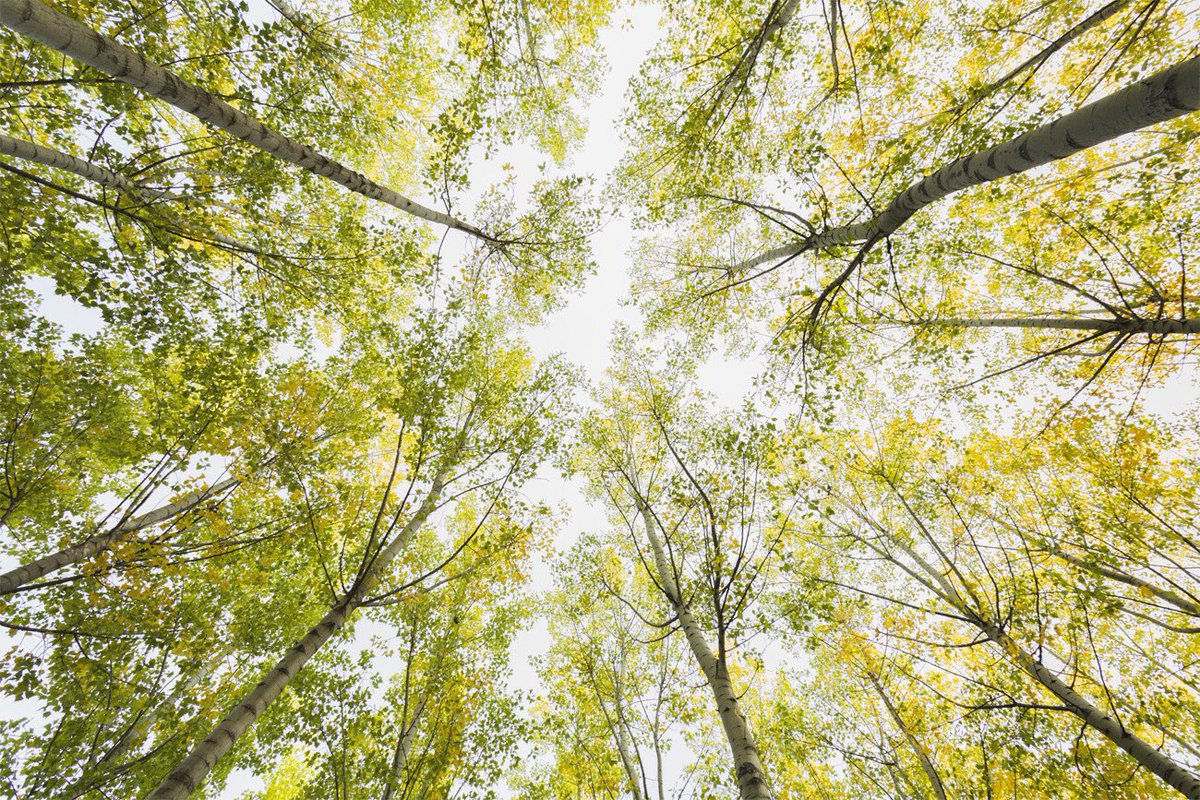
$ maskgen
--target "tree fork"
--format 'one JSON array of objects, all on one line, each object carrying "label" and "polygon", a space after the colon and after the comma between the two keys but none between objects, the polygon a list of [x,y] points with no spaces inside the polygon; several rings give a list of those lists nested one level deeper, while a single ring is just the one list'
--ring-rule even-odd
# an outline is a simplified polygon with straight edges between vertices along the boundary
[{"label": "tree fork", "polygon": [[182,800],[195,792],[220,758],[226,755],[240,737],[281,693],[309,659],[343,626],[350,615],[357,609],[384,569],[393,561],[435,508],[444,486],[444,471],[435,478],[430,490],[413,516],[375,560],[353,588],[334,605],[321,621],[293,646],[260,683],[235,706],[204,740],[197,744],[150,796],[148,800]]},{"label": "tree fork", "polygon": [[426,207],[314,150],[281,134],[210,93],[190,83],[128,48],[36,0],[1,0],[0,5],[0,23],[13,30],[151,95],[278,158],[297,165],[318,176],[329,179],[352,191],[428,221],[463,231],[489,243],[496,240],[479,229],[448,214]]},{"label": "tree fork", "polygon": [[656,529],[649,508],[641,504],[639,510],[644,520],[660,581],[687,641],[716,701],[719,714],[733,758],[740,796],[744,800],[773,800],[754,738],[723,661],[714,654],[682,596],[667,559],[663,542]]}]

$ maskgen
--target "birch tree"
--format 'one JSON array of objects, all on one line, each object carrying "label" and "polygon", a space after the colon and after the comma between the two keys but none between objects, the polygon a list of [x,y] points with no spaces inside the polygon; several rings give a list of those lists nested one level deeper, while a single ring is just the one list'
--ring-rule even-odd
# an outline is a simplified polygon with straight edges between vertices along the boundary
[{"label": "birch tree", "polygon": [[[743,797],[771,797],[768,779],[734,683],[734,654],[741,638],[748,635],[747,612],[755,597],[757,582],[769,564],[778,536],[770,495],[768,424],[710,417],[684,384],[667,387],[656,377],[627,362],[617,374],[629,382],[616,382],[602,396],[610,417],[598,416],[585,427],[596,491],[609,501],[636,546],[640,561],[661,593],[667,614],[658,624],[681,631],[714,697],[731,754],[739,791]],[[670,364],[677,374],[687,369],[685,360]]]},{"label": "birch tree", "polygon": [[[1177,680],[1176,658],[1194,646],[1178,628],[1163,628],[1156,645],[1145,642],[1128,651],[1122,631],[1086,584],[1060,574],[1036,544],[1028,522],[1018,523],[1002,509],[1044,509],[1041,491],[1019,479],[1005,486],[1006,477],[983,478],[988,450],[965,450],[960,462],[937,436],[917,437],[911,423],[899,423],[881,437],[885,443],[904,430],[906,450],[867,451],[850,471],[839,471],[839,486],[831,490],[826,528],[831,541],[853,541],[863,548],[864,565],[875,559],[893,569],[922,594],[914,598],[876,578],[871,589],[856,581],[834,578],[835,583],[869,601],[880,600],[901,618],[924,619],[918,626],[893,619],[884,621],[874,638],[888,642],[888,649],[914,652],[956,681],[973,681],[992,697],[973,706],[959,699],[963,708],[1037,708],[1041,714],[1071,714],[1097,737],[1103,737],[1163,783],[1188,797],[1196,791],[1186,729],[1156,722],[1135,699],[1139,691],[1114,682],[1115,663],[1127,680]],[[978,663],[964,672],[946,655],[924,654],[926,646],[944,647],[956,641],[967,650],[986,647],[1004,658],[1011,675],[1003,680]],[[1103,786],[1112,767],[1097,753],[1089,779]],[[915,457],[946,465],[936,477],[922,474]],[[1163,745],[1163,727],[1186,744]],[[962,629],[974,630],[969,640],[954,637]],[[1020,684],[1036,688],[1038,695],[1028,696]],[[1106,524],[1120,526],[1119,513]],[[1098,510],[1106,505],[1093,493]],[[1143,484],[1133,496],[1149,491]],[[1010,521],[997,528],[1000,517]]]}]

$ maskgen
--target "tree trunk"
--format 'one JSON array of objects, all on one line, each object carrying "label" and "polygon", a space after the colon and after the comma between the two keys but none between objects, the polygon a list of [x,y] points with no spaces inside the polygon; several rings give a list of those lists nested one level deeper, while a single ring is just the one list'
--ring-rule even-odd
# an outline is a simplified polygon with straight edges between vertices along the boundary
[{"label": "tree trunk", "polygon": [[643,506],[640,510],[644,519],[656,566],[660,583],[666,593],[690,647],[714,695],[726,737],[731,748],[741,800],[771,800],[772,796],[752,733],[742,712],[725,663],[714,655],[680,592],[648,508]]},{"label": "tree trunk", "polygon": [[413,718],[397,741],[397,745],[392,759],[390,776],[386,784],[381,800],[392,800],[394,788],[400,781],[418,731],[420,721],[428,700],[428,695],[424,695],[414,709]]},{"label": "tree trunk", "polygon": [[480,230],[449,215],[424,206],[275,131],[208,92],[187,82],[132,50],[36,0],[4,0],[0,5],[0,22],[11,29],[147,93],[278,158],[297,165],[318,176],[332,180],[350,190],[425,220],[460,230],[487,241],[493,240]]},{"label": "tree trunk", "polygon": [[1077,38],[1110,18],[1129,4],[1132,0],[1113,0],[1071,28],[1037,53],[1001,77],[980,89],[971,92],[968,100],[951,109],[951,113],[960,113],[973,107],[993,92],[1006,84],[1030,68],[1039,67],[1058,51]]},{"label": "tree trunk", "polygon": [[894,544],[906,553],[931,580],[922,579],[916,572],[879,546],[867,543],[869,547],[910,574],[958,612],[1001,648],[1014,663],[1055,695],[1073,714],[1132,756],[1141,765],[1192,800],[1200,800],[1200,781],[1182,766],[1153,747],[1097,708],[1063,681],[1043,664],[1017,645],[1002,628],[976,611],[963,598],[951,581],[900,539],[895,539]]},{"label": "tree trunk", "polygon": [[41,145],[13,138],[0,133],[0,154],[12,156],[75,174],[86,179],[140,198],[141,188],[129,178],[63,152]]},{"label": "tree trunk", "polygon": [[[1189,59],[995,147],[960,158],[911,186],[895,197],[881,213],[864,222],[837,227],[775,249],[740,264],[737,270],[745,270],[807,251],[855,242],[872,243],[893,233],[919,210],[949,195],[967,188],[1026,171],[1050,162],[1068,157],[1094,146],[1148,126],[1176,118],[1200,109],[1200,55]],[[839,284],[850,276],[839,277]]]},{"label": "tree trunk", "polygon": [[81,542],[14,569],[0,576],[0,595],[12,593],[22,586],[97,553],[116,541],[129,534],[165,521],[190,510],[206,500],[236,486],[240,481],[235,478],[229,478],[205,489],[198,489],[186,494],[178,500],[119,524],[110,530],[93,536]]},{"label": "tree trunk", "polygon": [[925,326],[964,328],[1005,328],[1074,330],[1153,335],[1179,335],[1200,334],[1200,319],[1090,319],[1068,318],[1004,318],[968,319],[949,318],[922,321],[914,324]]},{"label": "tree trunk", "polygon": [[773,42],[793,18],[800,4],[799,0],[778,0],[783,5],[772,4],[770,11],[774,12],[778,8],[778,13],[769,14],[763,25],[744,49],[736,65],[722,81],[716,98],[709,108],[709,116],[719,110],[735,87],[748,81],[763,48]]},{"label": "tree trunk", "polygon": [[[46,146],[13,138],[0,133],[0,155],[9,155],[71,173],[109,188],[122,192],[140,205],[149,207],[158,201],[180,201],[184,199],[167,192],[155,190],[142,185],[119,173],[114,172],[87,161]],[[238,252],[257,253],[256,249],[242,242],[215,231],[206,231],[197,238],[208,238]],[[175,232],[186,232],[186,227],[181,225]]]},{"label": "tree trunk", "polygon": [[1117,721],[1102,712],[1063,681],[1043,664],[1017,645],[999,626],[981,619],[977,624],[989,639],[1001,647],[1008,656],[1024,671],[1048,689],[1074,714],[1095,730],[1101,733],[1134,758],[1137,762],[1188,798],[1200,800],[1200,781],[1184,768],[1128,730]]},{"label": "tree trunk", "polygon": [[922,767],[938,800],[947,800],[947,796],[941,780],[929,756],[921,744],[911,732],[879,681],[876,675],[869,670],[865,670],[869,680],[876,693],[880,696],[893,721],[903,734]]},{"label": "tree trunk", "polygon": [[1182,596],[1173,591],[1159,587],[1130,574],[1090,562],[1055,548],[1050,548],[1049,552],[1075,566],[1091,573],[1137,588],[1146,590],[1162,600],[1170,603],[1183,612],[1200,618],[1200,604]]},{"label": "tree trunk", "polygon": [[614,709],[615,719],[608,712],[593,664],[589,664],[587,668],[588,674],[596,699],[616,747],[623,769],[630,784],[633,800],[644,800],[639,775],[629,752],[629,737],[625,728],[621,708],[622,698],[619,678],[614,681]]},{"label": "tree trunk", "polygon": [[303,666],[342,626],[366,596],[378,577],[396,557],[435,508],[443,487],[444,472],[437,476],[417,512],[375,560],[367,573],[361,577],[353,588],[336,603],[319,623],[288,651],[275,667],[189,754],[150,796],[149,800],[180,800],[189,796],[197,789],[219,759],[227,753],[238,739],[282,692]]}]

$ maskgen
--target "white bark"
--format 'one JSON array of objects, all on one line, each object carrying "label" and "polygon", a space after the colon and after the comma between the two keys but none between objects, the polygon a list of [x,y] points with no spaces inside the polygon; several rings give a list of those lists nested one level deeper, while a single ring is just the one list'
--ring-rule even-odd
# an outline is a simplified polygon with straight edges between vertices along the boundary
[{"label": "white bark", "polygon": [[[763,48],[774,41],[789,23],[800,6],[799,0],[782,0],[783,4],[773,16],[769,17],[744,50],[733,70],[721,82],[717,96],[709,110],[710,115],[722,106],[736,86],[748,80],[752,71]],[[777,7],[773,4],[771,10]]]},{"label": "white bark", "polygon": [[1128,573],[1103,566],[1080,558],[1056,548],[1050,548],[1050,553],[1079,568],[1124,584],[1148,591],[1155,596],[1173,605],[1184,613],[1200,617],[1200,604],[1182,596],[1171,590],[1157,586]]},{"label": "white bark", "polygon": [[393,797],[394,787],[402,781],[408,760],[419,729],[420,722],[428,701],[428,695],[423,695],[414,709],[411,720],[398,740],[391,764],[391,774],[384,791],[381,800],[389,800]]},{"label": "white bark", "polygon": [[1132,0],[1113,0],[1071,28],[1037,53],[1001,77],[982,88],[972,92],[969,100],[951,110],[959,112],[974,105],[1030,68],[1039,66],[1072,41],[1110,18],[1129,4]]},{"label": "white bark", "polygon": [[1068,318],[1006,318],[966,319],[950,318],[921,321],[917,325],[962,328],[1003,328],[1075,330],[1152,335],[1183,335],[1200,334],[1200,319],[1090,319]]},{"label": "white bark", "polygon": [[238,739],[282,692],[309,659],[338,631],[367,595],[380,575],[404,548],[435,508],[443,488],[444,472],[435,479],[428,493],[413,516],[375,560],[369,572],[361,577],[354,588],[334,605],[321,621],[290,649],[274,668],[190,753],[150,796],[150,800],[179,800],[190,796],[200,785],[219,759],[227,753]]},{"label": "white bark", "polygon": [[901,542],[897,542],[932,580],[927,586],[931,588],[936,584],[934,591],[1002,649],[1009,659],[1058,698],[1068,710],[1130,755],[1141,765],[1192,800],[1200,800],[1200,781],[1182,766],[1153,747],[1115,720],[1102,712],[1084,697],[1064,682],[1052,671],[1015,643],[1002,628],[981,615],[964,600],[948,579]]},{"label": "white bark", "polygon": [[11,137],[0,133],[0,154],[12,156],[72,173],[99,184],[139,197],[142,189],[131,180],[124,176],[55,149]]},{"label": "white bark", "polygon": [[[125,176],[52,148],[0,134],[0,155],[9,155],[71,173],[126,194],[140,205],[148,206],[159,200],[178,201],[183,199],[169,193],[152,189],[137,183]],[[248,253],[255,252],[254,248],[218,232],[204,232],[200,238],[207,237],[231,249]]]},{"label": "white bark", "polygon": [[625,725],[621,708],[623,702],[619,675],[614,682],[614,709],[615,717],[609,714],[601,688],[593,664],[589,663],[587,669],[589,678],[599,706],[616,747],[625,773],[629,782],[634,800],[644,800],[641,788],[640,776],[629,751],[629,737]]},{"label": "white bark", "polygon": [[78,543],[19,567],[0,576],[0,595],[13,592],[22,586],[97,553],[128,534],[159,524],[194,508],[206,500],[235,487],[240,481],[235,478],[229,478],[210,487],[191,491],[175,501],[121,523],[107,531],[93,536]]},{"label": "white bark", "polygon": [[4,0],[0,5],[0,22],[11,29],[149,94],[276,157],[297,165],[318,176],[332,180],[353,191],[425,220],[466,232],[488,242],[493,240],[480,230],[447,214],[431,209],[371,180],[322,154],[281,134],[208,92],[187,82],[132,50],[36,0]]},{"label": "white bark", "polygon": [[904,735],[910,747],[917,757],[938,800],[947,800],[947,796],[940,777],[927,752],[908,727],[874,673],[866,670],[867,676],[873,688],[882,700],[888,712],[894,723]]},{"label": "white bark", "polygon": [[978,627],[1024,671],[1048,689],[1074,714],[1092,728],[1105,736],[1130,755],[1140,764],[1185,796],[1194,800],[1200,800],[1200,780],[1184,768],[1101,711],[1059,678],[1056,674],[1021,648],[997,625],[980,620]]},{"label": "white bark", "polygon": [[1200,110],[1200,56],[1195,56],[995,147],[960,158],[914,184],[894,198],[882,212],[867,221],[833,228],[772,250],[738,265],[737,270],[744,271],[804,252],[857,242],[872,243],[893,233],[922,208],[958,191],[1022,172],[1072,155],[1125,134]]},{"label": "white bark", "polygon": [[712,690],[726,737],[732,752],[740,796],[744,800],[771,800],[772,796],[752,733],[742,711],[725,663],[714,655],[680,591],[649,509],[644,506],[641,510],[654,558],[660,584],[666,594],[695,658]]}]

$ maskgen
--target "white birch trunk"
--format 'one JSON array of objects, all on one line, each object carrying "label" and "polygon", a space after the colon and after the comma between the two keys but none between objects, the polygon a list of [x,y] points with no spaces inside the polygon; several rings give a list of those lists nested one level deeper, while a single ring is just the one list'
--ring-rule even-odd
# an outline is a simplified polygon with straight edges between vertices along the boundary
[{"label": "white birch trunk", "polygon": [[[101,185],[124,193],[140,205],[149,206],[158,200],[181,201],[180,197],[144,186],[123,175],[50,147],[10,137],[0,133],[0,155],[9,155],[71,173]],[[256,252],[254,248],[218,232],[208,231],[202,235],[235,250],[248,253]]]},{"label": "white birch trunk", "polygon": [[0,133],[0,155],[12,156],[75,174],[86,179],[140,198],[141,188],[129,178],[55,149],[11,137]]},{"label": "white birch trunk", "polygon": [[1039,66],[1072,41],[1107,20],[1128,5],[1132,0],[1113,0],[1068,30],[1036,54],[1001,77],[982,88],[972,92],[969,100],[951,110],[955,112],[960,112],[974,105],[1030,68]]},{"label": "white birch trunk", "polygon": [[588,675],[598,704],[610,733],[614,740],[623,769],[629,782],[634,800],[644,800],[641,789],[640,777],[629,752],[629,736],[624,724],[621,708],[622,698],[619,675],[614,682],[614,716],[609,714],[593,665],[588,665]]},{"label": "white birch trunk", "polygon": [[1140,764],[1191,800],[1200,800],[1200,781],[1187,770],[1101,711],[1062,680],[1052,671],[1017,645],[999,626],[980,620],[978,624],[981,630],[995,643],[1024,671],[1048,689],[1074,714],[1092,728],[1102,734],[1131,756]]},{"label": "white birch trunk", "polygon": [[438,475],[416,513],[376,559],[370,571],[359,580],[356,586],[335,605],[316,626],[291,648],[275,667],[189,754],[150,796],[149,800],[178,800],[189,797],[200,785],[219,759],[227,753],[238,739],[282,692],[309,659],[339,630],[365,597],[379,576],[401,551],[435,508],[443,487],[444,473]]},{"label": "white birch trunk", "polygon": [[1001,627],[983,617],[965,602],[953,584],[908,546],[897,539],[898,544],[934,582],[925,584],[965,617],[992,641],[1020,668],[1056,696],[1072,713],[1133,757],[1141,765],[1192,800],[1200,800],[1200,781],[1182,766],[1153,747],[1097,708],[1089,701],[1060,679],[1057,675],[1015,643]]},{"label": "white birch trunk", "polygon": [[922,208],[958,191],[1022,172],[1072,155],[1125,134],[1200,110],[1200,55],[1189,59],[995,147],[960,158],[916,183],[895,197],[881,213],[864,222],[841,226],[772,250],[738,265],[737,270],[747,270],[803,252],[857,242],[872,243],[893,233]]},{"label": "white birch trunk", "polygon": [[393,757],[391,765],[391,773],[382,796],[380,800],[392,800],[395,786],[401,782],[405,768],[419,729],[419,724],[427,703],[428,695],[423,695],[415,708],[411,721],[399,739]]},{"label": "white birch trunk", "polygon": [[765,24],[743,51],[735,67],[721,82],[717,96],[709,108],[709,115],[717,111],[725,102],[735,86],[748,80],[762,49],[775,40],[792,19],[800,4],[799,0],[782,0],[783,4],[778,13]]},{"label": "white birch trunk", "polygon": [[352,191],[428,221],[466,232],[488,242],[493,240],[480,230],[447,214],[431,209],[371,180],[322,154],[281,134],[208,92],[187,82],[132,50],[36,0],[4,0],[0,5],[0,22],[11,29],[151,95],[278,158],[297,165],[318,176],[332,180]]},{"label": "white birch trunk", "polygon": [[0,576],[0,595],[11,593],[24,585],[100,552],[114,542],[129,534],[163,522],[194,508],[204,501],[236,486],[240,481],[235,478],[229,478],[205,489],[194,490],[175,501],[119,524],[110,530],[93,536],[78,543],[19,567]]},{"label": "white birch trunk", "polygon": [[1051,548],[1050,552],[1056,556],[1079,568],[1097,575],[1137,588],[1146,590],[1155,596],[1173,605],[1181,611],[1190,615],[1200,617],[1200,604],[1182,596],[1173,591],[1159,587],[1130,574],[1095,564],[1055,548]]},{"label": "white birch trunk", "polygon": [[925,326],[963,328],[1002,328],[1075,330],[1154,335],[1181,335],[1200,334],[1200,319],[1088,319],[1066,318],[1006,318],[966,319],[951,318],[922,321],[914,324]]},{"label": "white birch trunk", "polygon": [[938,800],[948,800],[944,787],[935,767],[924,748],[907,726],[874,673],[865,671],[872,686],[883,702],[894,723],[904,735],[910,747],[917,757]]},{"label": "white birch trunk", "polygon": [[740,796],[744,800],[771,800],[772,796],[752,733],[740,706],[725,664],[713,654],[690,610],[683,599],[648,508],[641,509],[659,577],[659,581],[666,593],[695,658],[712,690],[726,736],[732,752]]}]

